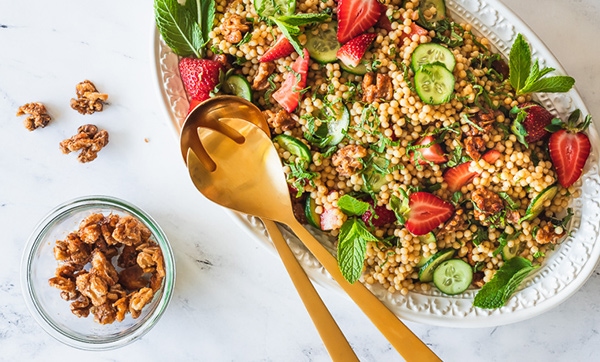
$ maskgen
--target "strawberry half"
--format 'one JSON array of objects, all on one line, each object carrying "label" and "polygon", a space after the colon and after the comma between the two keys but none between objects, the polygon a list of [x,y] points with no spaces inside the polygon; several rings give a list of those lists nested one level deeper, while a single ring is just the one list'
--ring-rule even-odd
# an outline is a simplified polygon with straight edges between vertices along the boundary
[{"label": "strawberry half", "polygon": [[299,56],[292,65],[292,71],[287,73],[284,81],[279,88],[271,96],[288,112],[293,112],[297,107],[302,94],[301,91],[306,87],[306,83],[309,63],[309,53],[305,48],[303,51],[304,57]]},{"label": "strawberry half", "polygon": [[390,19],[388,18],[386,12],[387,14],[388,7],[387,5],[380,3],[379,5],[381,10],[381,14],[379,19],[376,25],[379,28],[387,30],[388,32],[393,30]]},{"label": "strawberry half", "polygon": [[416,34],[417,35],[421,36],[422,35],[428,35],[429,31],[428,30],[423,28],[414,22],[410,24],[411,30],[409,34],[404,33],[401,35],[400,40],[402,41],[406,38],[412,38],[412,36]]},{"label": "strawberry half", "polygon": [[510,111],[515,117],[511,126],[511,130],[522,144],[526,145],[543,139],[551,134],[545,128],[552,123],[554,116],[542,106],[533,102],[527,102],[515,107]]},{"label": "strawberry half", "polygon": [[366,33],[358,36],[352,39],[346,43],[338,50],[336,54],[337,58],[341,61],[346,65],[352,67],[357,67],[369,47],[373,41],[377,37],[377,33]]},{"label": "strawberry half", "polygon": [[268,62],[288,56],[294,52],[294,47],[284,35],[280,35],[273,46],[266,51],[258,60],[261,62]]},{"label": "strawberry half", "polygon": [[395,213],[384,206],[373,206],[374,204],[373,200],[366,201],[371,205],[372,209],[367,210],[361,217],[364,222],[368,225],[372,225],[376,227],[382,227],[387,224],[395,222],[397,219]]},{"label": "strawberry half", "polygon": [[472,180],[478,173],[470,170],[471,161],[468,161],[448,169],[443,176],[444,180],[448,185],[448,189],[453,192],[459,191],[462,187]]},{"label": "strawberry half", "polygon": [[565,188],[574,184],[581,176],[583,169],[591,151],[591,144],[587,135],[583,133],[587,128],[591,122],[591,117],[588,115],[583,122],[577,123],[581,112],[577,110],[570,116],[567,124],[562,124],[560,129],[551,135],[548,145],[549,147],[549,153],[557,174],[558,182]]},{"label": "strawberry half", "polygon": [[421,146],[431,144],[431,146],[427,147],[418,148],[414,151],[410,151],[410,161],[414,164],[416,159],[421,166],[430,162],[437,164],[447,162],[447,158],[444,153],[439,143],[435,143],[436,139],[431,134],[422,138],[416,145]]},{"label": "strawberry half", "polygon": [[376,0],[339,0],[337,12],[338,26],[337,37],[339,42],[343,44],[367,30],[377,23],[380,18],[382,9],[379,2]]},{"label": "strawberry half", "polygon": [[217,61],[206,59],[200,59],[185,57],[180,60],[179,67],[180,75],[186,91],[191,100],[203,101],[209,98],[212,91],[220,82],[220,72],[222,68],[222,64]]},{"label": "strawberry half", "polygon": [[408,231],[415,235],[423,235],[430,232],[448,220],[454,214],[454,207],[448,202],[428,192],[416,192],[409,195],[409,206],[410,210],[405,225]]},{"label": "strawberry half", "polygon": [[482,157],[488,164],[493,165],[499,159],[501,155],[500,151],[493,149],[486,151],[482,156]]}]

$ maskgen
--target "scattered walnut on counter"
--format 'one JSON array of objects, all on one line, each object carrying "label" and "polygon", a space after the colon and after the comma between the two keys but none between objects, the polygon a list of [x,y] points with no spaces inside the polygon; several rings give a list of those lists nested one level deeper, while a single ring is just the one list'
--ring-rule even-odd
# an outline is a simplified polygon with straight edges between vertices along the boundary
[{"label": "scattered walnut on counter", "polygon": [[96,159],[98,152],[109,143],[109,136],[107,131],[98,129],[95,125],[88,124],[79,127],[76,135],[73,136],[60,142],[60,149],[65,154],[72,152],[81,151],[77,159],[82,163],[90,162]]},{"label": "scattered walnut on counter", "polygon": [[122,321],[129,312],[134,319],[140,316],[143,307],[152,301],[154,295],[161,287],[165,276],[164,261],[161,249],[151,238],[151,231],[137,219],[129,215],[123,216],[112,214],[106,216],[100,213],[94,213],[82,220],[77,230],[68,234],[64,240],[57,240],[54,249],[55,258],[59,263],[54,276],[48,280],[49,285],[60,290],[62,299],[71,301],[70,310],[78,317],[86,317],[92,314],[96,323],[109,324],[115,321]]},{"label": "scattered walnut on counter", "polygon": [[82,114],[92,114],[103,110],[103,107],[108,98],[107,94],[98,92],[94,84],[88,80],[84,80],[76,85],[76,91],[77,99],[72,98],[70,104],[72,108]]},{"label": "scattered walnut on counter", "polygon": [[24,105],[19,108],[16,114],[18,116],[28,114],[24,122],[25,127],[30,131],[32,131],[38,128],[44,128],[50,122],[51,118],[46,109],[45,105],[39,102],[32,102]]}]

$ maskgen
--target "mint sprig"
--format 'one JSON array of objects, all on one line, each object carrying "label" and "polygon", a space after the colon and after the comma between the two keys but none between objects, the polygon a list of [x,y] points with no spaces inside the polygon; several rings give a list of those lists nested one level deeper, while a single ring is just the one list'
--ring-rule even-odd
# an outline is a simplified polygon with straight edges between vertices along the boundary
[{"label": "mint sprig", "polygon": [[522,34],[518,34],[511,48],[509,56],[509,81],[511,85],[515,90],[517,96],[537,92],[555,93],[556,92],[568,92],[573,86],[575,81],[572,77],[566,76],[554,76],[544,77],[549,73],[556,69],[548,67],[540,69],[537,58],[532,64],[532,56],[530,47]]},{"label": "mint sprig", "polygon": [[528,259],[521,257],[515,257],[506,261],[502,267],[500,267],[491,280],[482,287],[476,295],[473,302],[473,306],[488,309],[492,309],[499,308],[505,305],[507,301],[517,288],[530,272],[538,267],[533,265]]},{"label": "mint sprig", "polygon": [[338,199],[338,206],[343,213],[349,216],[360,216],[372,207],[366,202],[357,199],[347,194],[345,194]]},{"label": "mint sprig", "polygon": [[350,218],[341,226],[338,241],[337,253],[338,259],[338,265],[343,276],[348,282],[353,283],[359,279],[362,273],[366,251],[366,246],[369,241],[377,241],[378,239],[368,231],[367,227],[361,219],[355,218]]},{"label": "mint sprig", "polygon": [[180,56],[195,56],[201,59],[205,54],[205,46],[209,40],[209,33],[212,29],[215,10],[215,4],[214,0],[187,0],[184,6],[180,4],[175,0],[154,0],[155,21],[159,31],[164,41],[174,53]]}]

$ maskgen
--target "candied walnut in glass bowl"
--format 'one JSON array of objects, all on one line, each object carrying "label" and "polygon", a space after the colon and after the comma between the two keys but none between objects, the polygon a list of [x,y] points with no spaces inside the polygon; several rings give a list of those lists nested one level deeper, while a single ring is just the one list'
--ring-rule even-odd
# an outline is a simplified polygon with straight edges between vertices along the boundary
[{"label": "candied walnut in glass bowl", "polygon": [[125,201],[107,196],[89,196],[76,199],[60,205],[50,212],[37,226],[30,238],[23,255],[21,277],[23,292],[27,306],[41,327],[53,337],[66,344],[77,348],[91,350],[103,350],[121,347],[141,337],[153,327],[165,311],[172,296],[175,279],[175,270],[173,253],[164,232],[148,214]]}]

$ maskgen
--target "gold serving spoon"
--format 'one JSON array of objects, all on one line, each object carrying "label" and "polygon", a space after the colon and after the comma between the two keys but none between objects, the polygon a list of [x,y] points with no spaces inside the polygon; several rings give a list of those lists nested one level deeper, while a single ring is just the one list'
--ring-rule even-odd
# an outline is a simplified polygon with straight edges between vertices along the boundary
[{"label": "gold serving spoon", "polygon": [[197,131],[202,147],[187,148],[187,162],[190,175],[196,187],[207,198],[218,204],[240,212],[287,224],[333,278],[370,319],[400,354],[408,361],[439,361],[441,360],[362,284],[347,282],[339,270],[336,259],[298,222],[293,214],[289,192],[278,154],[269,136],[253,123],[237,118],[221,118],[218,132],[212,128],[199,127]]},{"label": "gold serving spoon", "polygon": [[[357,357],[313,285],[282,235],[274,221],[262,219],[263,224],[279,255],[311,318],[331,357],[335,361],[358,361]],[[253,123],[268,137],[270,131],[264,116],[255,106],[241,98],[229,96],[210,98],[191,112],[186,119],[181,130],[180,143],[183,157],[186,162],[188,149],[194,149],[201,153],[205,152],[203,144],[198,135],[198,126],[212,129],[227,135],[233,142],[243,142],[244,138],[236,131],[232,132],[229,126],[223,125],[221,121],[233,119]],[[195,185],[198,180],[194,179],[191,169],[190,174]],[[238,156],[231,153],[228,157],[234,159]]]}]

